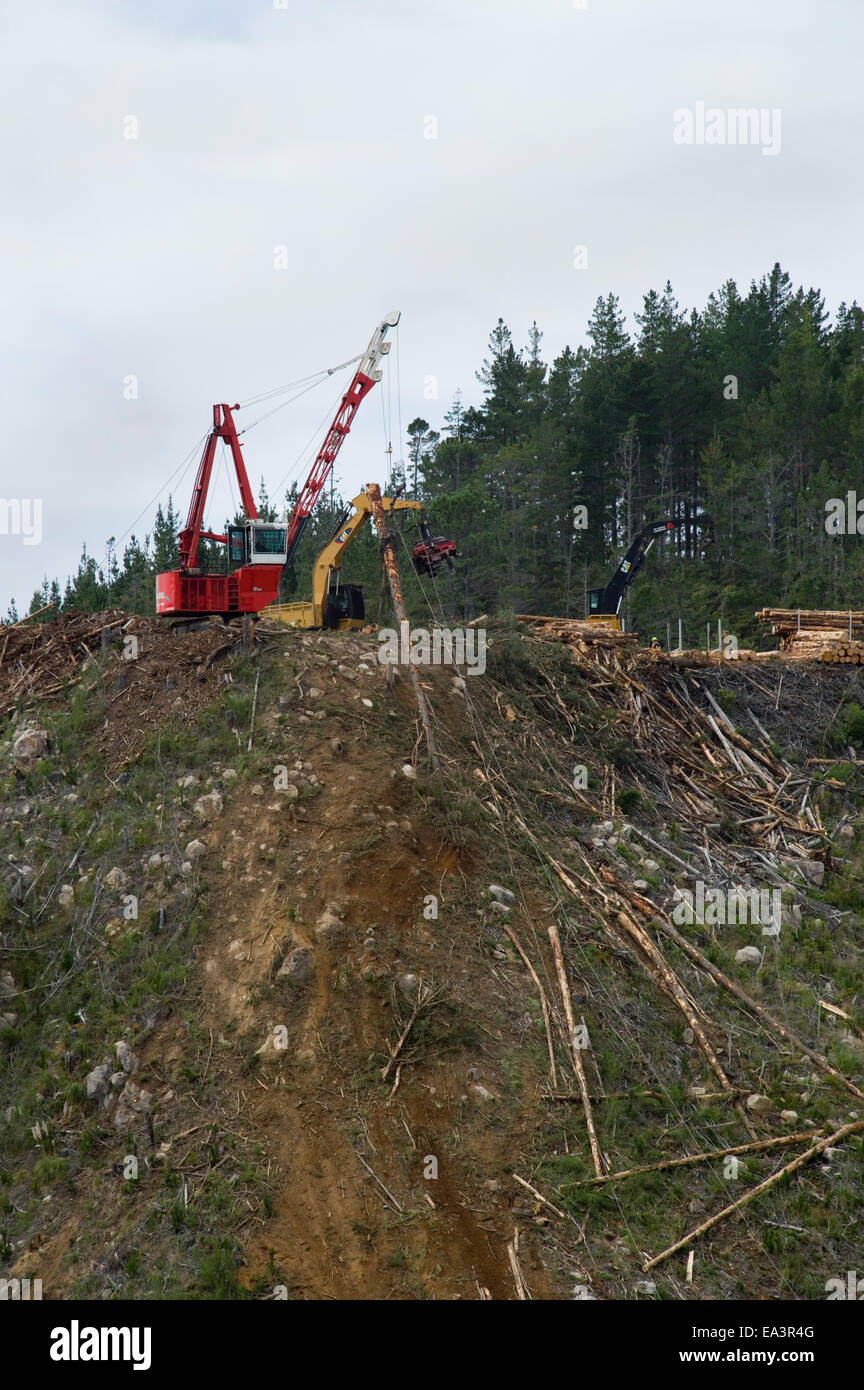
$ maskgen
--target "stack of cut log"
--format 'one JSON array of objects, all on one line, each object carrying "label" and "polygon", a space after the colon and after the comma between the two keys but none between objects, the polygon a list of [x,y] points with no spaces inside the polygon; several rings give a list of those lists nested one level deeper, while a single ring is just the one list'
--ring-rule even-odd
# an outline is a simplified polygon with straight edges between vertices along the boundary
[{"label": "stack of cut log", "polygon": [[714,649],[707,651],[701,649],[687,650],[674,650],[668,654],[668,659],[673,665],[691,667],[723,665],[732,662],[766,663],[777,659],[779,653],[771,651],[761,652],[746,648],[740,648],[736,650],[722,650]]},{"label": "stack of cut log", "polygon": [[864,611],[816,610],[762,609],[755,615],[759,621],[771,624],[771,632],[780,637],[780,649],[788,659],[804,661],[815,660],[830,664],[861,664],[864,659]]},{"label": "stack of cut log", "polygon": [[516,620],[533,625],[535,635],[551,641],[559,641],[574,645],[583,645],[588,648],[598,646],[629,649],[638,645],[638,639],[635,633],[625,633],[603,623],[593,623],[582,620],[519,614]]},{"label": "stack of cut log", "polygon": [[864,664],[864,642],[847,639],[841,642],[831,643],[824,646],[817,659],[821,662],[827,664]]}]

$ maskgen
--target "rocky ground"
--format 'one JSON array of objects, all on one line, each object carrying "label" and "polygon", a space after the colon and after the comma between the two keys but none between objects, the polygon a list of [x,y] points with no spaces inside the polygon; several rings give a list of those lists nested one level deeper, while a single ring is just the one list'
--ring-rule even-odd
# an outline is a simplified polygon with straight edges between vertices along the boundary
[{"label": "rocky ground", "polygon": [[[248,653],[223,628],[176,636],[146,620],[122,620],[108,649],[94,641],[60,692],[16,701],[0,745],[3,853],[0,911],[0,1269],[42,1278],[46,1298],[809,1298],[854,1264],[860,1241],[860,1134],[856,1130],[650,1270],[642,1267],[801,1152],[863,1117],[861,803],[857,675],[835,669],[681,671],[639,658],[576,655],[502,623],[491,630],[485,677],[424,669],[441,759],[436,770],[425,753],[409,682],[379,666],[375,635],[266,632]],[[703,922],[679,927],[701,962],[671,935],[681,903],[700,881],[707,890],[779,889],[781,931]],[[749,1152],[597,1183],[608,1174],[747,1145]],[[585,1044],[575,1056],[568,1008]],[[553,941],[561,940],[565,997]]]}]

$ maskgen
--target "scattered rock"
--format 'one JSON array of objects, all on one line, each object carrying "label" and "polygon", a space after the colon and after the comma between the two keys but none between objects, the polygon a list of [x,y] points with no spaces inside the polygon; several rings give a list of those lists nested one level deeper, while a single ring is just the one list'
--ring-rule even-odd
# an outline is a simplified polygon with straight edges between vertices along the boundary
[{"label": "scattered rock", "polygon": [[85,1082],[85,1086],[87,1099],[96,1101],[100,1108],[104,1108],[110,1093],[110,1083],[111,1067],[105,1063],[94,1068],[88,1075]]},{"label": "scattered rock", "polygon": [[48,755],[49,748],[49,737],[47,731],[43,729],[25,729],[15,738],[12,749],[13,760],[18,767],[23,768],[29,767],[35,761]]},{"label": "scattered rock", "polygon": [[185,848],[184,854],[187,861],[194,861],[202,857],[206,852],[206,845],[197,838],[190,841]]},{"label": "scattered rock", "polygon": [[326,945],[331,945],[338,941],[344,932],[343,922],[329,906],[321,913],[316,922],[314,930],[317,939]]},{"label": "scattered rock", "polygon": [[224,808],[223,798],[219,792],[215,790],[201,797],[194,804],[195,814],[202,820],[206,822],[211,820],[221,814]]},{"label": "scattered rock", "polygon": [[152,1110],[153,1098],[150,1092],[140,1088],[132,1081],[128,1080],[124,1089],[120,1096],[114,1116],[114,1127],[119,1132],[129,1129],[145,1114]]},{"label": "scattered rock", "polygon": [[473,1083],[467,1088],[476,1102],[481,1105],[486,1105],[495,1101],[496,1097],[485,1087],[478,1083]]},{"label": "scattered rock", "polygon": [[760,950],[753,946],[745,946],[736,951],[735,958],[736,963],[741,964],[751,964],[760,965],[762,957]]},{"label": "scattered rock", "polygon": [[314,956],[310,948],[302,947],[291,951],[278,970],[276,977],[277,981],[287,981],[293,984],[303,984],[314,978],[315,972],[315,965]]},{"label": "scattered rock", "polygon": [[771,1100],[767,1096],[756,1094],[751,1094],[746,1101],[746,1107],[750,1112],[759,1116],[766,1116],[772,1112],[773,1108]]},{"label": "scattered rock", "polygon": [[416,780],[417,776],[416,768],[411,763],[406,763],[402,765],[401,771],[404,777],[410,780]]},{"label": "scattered rock", "polygon": [[67,884],[63,884],[60,889],[58,895],[58,902],[61,907],[65,908],[71,906],[74,901],[74,889],[73,885]]},{"label": "scattered rock", "polygon": [[138,1069],[139,1061],[137,1056],[127,1042],[123,1040],[119,1040],[114,1044],[114,1049],[117,1060],[124,1073],[128,1074],[132,1074]]},{"label": "scattered rock", "polygon": [[780,1119],[786,1123],[796,1123],[799,1117],[797,1112],[793,1110],[784,1110],[780,1112]]},{"label": "scattered rock", "polygon": [[259,784],[254,784],[250,790],[250,794],[254,797],[263,797],[264,793],[263,787]]},{"label": "scattered rock", "polygon": [[807,881],[818,888],[823,885],[825,874],[825,866],[823,862],[819,860],[802,860],[798,862],[796,867],[801,871]]},{"label": "scattered rock", "polygon": [[650,886],[646,879],[640,879],[634,880],[633,885],[634,889],[638,892],[645,892]]},{"label": "scattered rock", "polygon": [[642,861],[641,866],[645,874],[650,877],[654,875],[658,872],[660,867],[657,861],[647,858]]},{"label": "scattered rock", "polygon": [[156,871],[162,867],[163,861],[162,855],[159,853],[155,853],[149,857],[147,863],[147,869],[150,873]]},{"label": "scattered rock", "polygon": [[497,884],[489,884],[488,891],[492,898],[501,903],[511,907],[515,906],[516,900],[515,895],[509,890]]}]

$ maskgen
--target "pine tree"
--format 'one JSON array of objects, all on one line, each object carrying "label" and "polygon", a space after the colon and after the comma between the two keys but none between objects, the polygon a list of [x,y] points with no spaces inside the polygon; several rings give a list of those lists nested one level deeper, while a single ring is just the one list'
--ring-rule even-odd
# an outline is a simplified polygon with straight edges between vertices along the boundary
[{"label": "pine tree", "polygon": [[408,441],[409,481],[411,488],[411,496],[417,498],[419,494],[419,481],[425,470],[425,462],[439,441],[440,437],[439,433],[432,429],[426,420],[418,417],[409,424],[407,429]]}]

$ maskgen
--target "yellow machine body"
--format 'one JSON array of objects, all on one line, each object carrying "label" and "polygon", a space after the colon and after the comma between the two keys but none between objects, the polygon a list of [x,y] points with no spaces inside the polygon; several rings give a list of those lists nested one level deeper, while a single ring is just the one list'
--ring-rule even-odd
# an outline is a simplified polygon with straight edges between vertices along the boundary
[{"label": "yellow machine body", "polygon": [[[262,616],[272,618],[289,626],[304,629],[319,629],[325,626],[324,618],[328,596],[340,569],[344,554],[371,516],[371,504],[366,494],[362,492],[350,502],[353,512],[345,523],[317,556],[313,569],[313,595],[311,603],[306,601],[270,605],[262,610]],[[423,511],[422,503],[413,500],[383,497],[382,502],[385,511],[404,510]],[[341,618],[336,625],[338,630],[356,630],[363,627],[365,620],[354,618]]]}]

